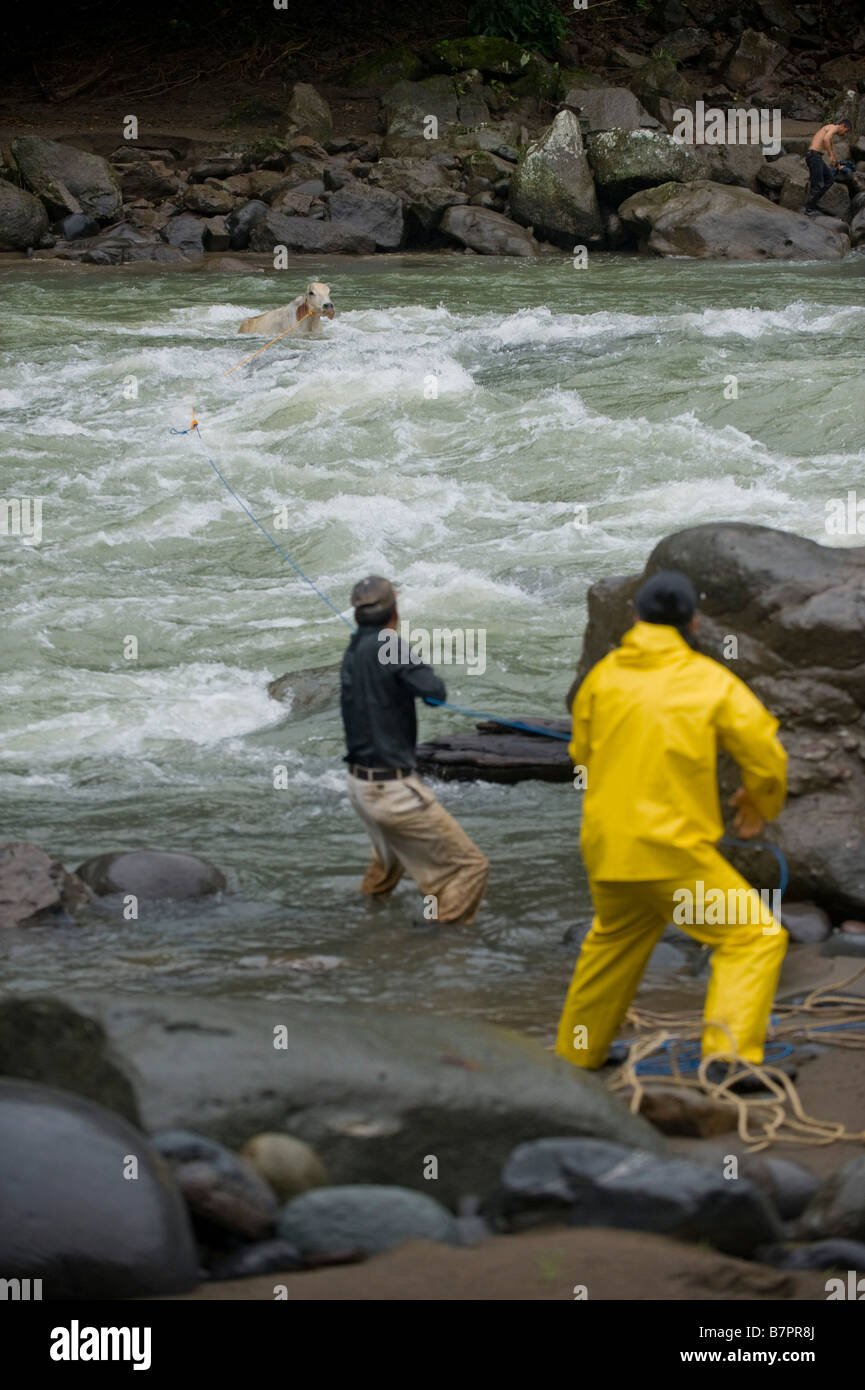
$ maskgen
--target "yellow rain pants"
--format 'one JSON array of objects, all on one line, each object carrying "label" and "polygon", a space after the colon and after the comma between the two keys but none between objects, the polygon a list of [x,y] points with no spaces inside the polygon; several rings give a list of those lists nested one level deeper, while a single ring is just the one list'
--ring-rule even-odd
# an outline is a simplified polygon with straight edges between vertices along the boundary
[{"label": "yellow rain pants", "polygon": [[[789,937],[745,880],[715,851],[698,867],[692,879],[609,882],[595,882],[591,886],[596,915],[582,947],[559,1025],[556,1052],[582,1068],[600,1068],[630,1006],[652,952],[666,926],[680,910],[683,890],[689,890],[695,905],[719,888],[729,909],[721,914],[746,921],[681,923],[681,929],[700,942],[713,947],[711,977],[704,1009],[703,1055],[733,1052],[752,1063],[761,1061],[771,1005]],[[743,911],[743,891],[748,897],[748,909]],[[701,915],[712,917],[711,909]]]}]

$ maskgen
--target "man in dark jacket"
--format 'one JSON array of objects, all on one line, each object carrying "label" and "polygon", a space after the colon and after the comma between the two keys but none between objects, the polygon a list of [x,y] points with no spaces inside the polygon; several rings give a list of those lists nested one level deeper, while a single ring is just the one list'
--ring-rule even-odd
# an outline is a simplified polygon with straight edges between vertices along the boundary
[{"label": "man in dark jacket", "polygon": [[341,706],[347,746],[348,794],[372,841],[372,861],[360,887],[362,892],[376,895],[389,893],[407,871],[424,896],[424,915],[427,920],[466,924],[474,920],[487,883],[488,861],[415,773],[417,729],[415,699],[436,703],[446,699],[445,685],[427,665],[412,658],[409,645],[395,637],[398,621],[396,592],[388,579],[371,575],[355,585],[351,597],[357,629],[345,653],[341,671]]}]

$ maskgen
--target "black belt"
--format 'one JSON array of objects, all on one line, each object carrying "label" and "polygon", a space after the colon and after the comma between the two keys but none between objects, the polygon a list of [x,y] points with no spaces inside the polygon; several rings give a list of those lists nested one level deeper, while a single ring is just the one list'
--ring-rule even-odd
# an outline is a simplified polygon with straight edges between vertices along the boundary
[{"label": "black belt", "polygon": [[407,769],[397,768],[393,769],[373,768],[348,764],[349,775],[371,782],[382,782],[394,780],[403,780],[414,775],[414,769]]}]

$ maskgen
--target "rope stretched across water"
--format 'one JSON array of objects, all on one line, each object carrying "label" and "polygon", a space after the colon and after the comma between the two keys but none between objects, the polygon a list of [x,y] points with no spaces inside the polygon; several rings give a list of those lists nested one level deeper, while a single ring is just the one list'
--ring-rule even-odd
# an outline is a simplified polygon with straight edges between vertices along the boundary
[{"label": "rope stretched across water", "polygon": [[[208,453],[200,431],[197,419],[193,418],[189,428],[184,430],[171,429],[169,433],[179,436],[192,435],[198,440],[210,466],[231,497],[253,522],[280,555],[329,608],[352,632],[355,626],[300,567],[270,533],[236,492]],[[428,698],[426,704],[440,706],[465,715],[523,731],[570,742],[570,735],[562,732],[461,708],[449,702]]]}]

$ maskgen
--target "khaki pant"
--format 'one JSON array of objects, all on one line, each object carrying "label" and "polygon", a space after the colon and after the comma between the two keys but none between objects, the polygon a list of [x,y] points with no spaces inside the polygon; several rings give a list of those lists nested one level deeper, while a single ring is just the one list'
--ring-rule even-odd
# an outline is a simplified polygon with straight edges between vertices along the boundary
[{"label": "khaki pant", "polygon": [[[633,999],[653,949],[682,899],[673,895],[685,888],[696,898],[700,880],[706,895],[711,889],[754,895],[754,890],[719,853],[714,852],[693,867],[691,876],[666,881],[592,882],[591,888],[596,914],[582,947],[559,1024],[556,1052],[579,1067],[600,1068]],[[710,980],[704,1008],[703,1055],[735,1053],[745,1060],[760,1063],[774,994],[788,941],[787,931],[767,910],[761,914],[758,897],[746,913],[728,912],[726,917],[744,915],[748,920],[719,923],[682,923],[682,931],[713,948]]]},{"label": "khaki pant", "polygon": [[469,924],[474,920],[485,889],[488,873],[488,860],[417,776],[382,782],[371,782],[347,775],[348,798],[367,829],[373,848],[372,860],[360,887],[362,892],[374,895],[390,893],[406,871],[423,895],[437,898],[437,921]]}]

